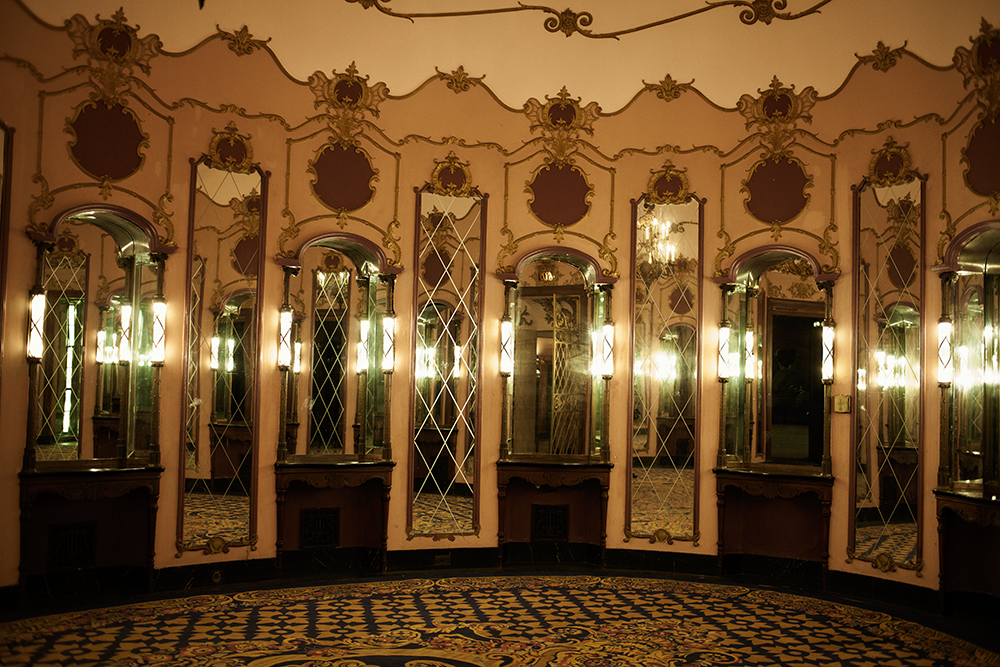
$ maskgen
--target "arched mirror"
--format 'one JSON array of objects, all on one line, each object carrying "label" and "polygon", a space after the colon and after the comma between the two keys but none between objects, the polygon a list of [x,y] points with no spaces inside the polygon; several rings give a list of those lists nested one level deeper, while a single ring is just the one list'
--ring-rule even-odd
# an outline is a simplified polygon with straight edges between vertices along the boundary
[{"label": "arched mirror", "polygon": [[697,375],[699,354],[700,292],[701,203],[694,198],[682,203],[652,203],[643,197],[636,204],[633,327],[632,447],[628,535],[663,541],[696,540],[696,458],[698,438]]},{"label": "arched mirror", "polygon": [[921,570],[920,497],[922,354],[924,223],[924,180],[913,171],[881,179],[874,173],[855,188],[856,274],[857,295],[855,317],[857,349],[854,471],[852,478],[855,507],[852,532],[849,538],[849,558],[866,561],[886,572],[899,568]]},{"label": "arched mirror", "polygon": [[386,318],[393,318],[393,274],[379,274],[380,258],[369,248],[348,234],[324,236],[303,248],[293,262],[284,262],[288,287],[284,312],[291,314],[286,356],[279,348],[279,365],[287,377],[284,389],[284,451],[279,443],[278,462],[383,460],[392,458],[386,415],[387,387],[391,371],[383,366]]},{"label": "arched mirror", "polygon": [[608,461],[607,439],[608,383],[613,373],[613,324],[610,319],[610,285],[596,283],[596,272],[593,265],[573,255],[546,252],[529,257],[518,266],[517,281],[508,281],[507,292],[508,313],[501,324],[501,374],[508,375],[509,431],[501,455],[504,460]]},{"label": "arched mirror", "polygon": [[480,335],[482,292],[481,268],[483,263],[486,199],[473,189],[460,196],[446,189],[428,186],[417,191],[417,247],[415,255],[415,320],[413,324],[412,446],[410,457],[411,507],[409,533],[415,535],[469,534],[478,532],[479,420]]},{"label": "arched mirror", "polygon": [[[265,233],[266,177],[260,168],[250,163],[248,138],[233,132],[217,135],[210,156],[191,162],[191,210],[189,222],[187,368],[184,398],[187,413],[183,447],[183,486],[177,546],[178,552],[192,549],[215,554],[235,546],[256,544],[255,515],[252,499],[256,482],[257,418],[260,407],[256,376],[261,351],[260,338],[261,315],[258,300],[262,266],[261,244]],[[243,160],[222,159],[222,149],[238,151]]]},{"label": "arched mirror", "polygon": [[80,459],[104,459],[110,467],[159,464],[157,383],[164,356],[165,302],[162,295],[164,256],[150,236],[156,236],[125,217],[129,213],[103,207],[73,210],[57,220],[57,237],[33,236],[38,249],[36,284],[32,291],[29,339],[32,401],[29,417],[33,462],[70,461]]},{"label": "arched mirror", "polygon": [[720,451],[719,466],[770,464],[803,469],[815,468],[817,473],[830,474],[829,441],[830,387],[833,365],[832,283],[817,279],[814,262],[794,250],[768,250],[741,263],[736,284],[723,285],[724,317],[720,328],[719,367],[720,377],[725,383],[723,438],[726,445]]}]

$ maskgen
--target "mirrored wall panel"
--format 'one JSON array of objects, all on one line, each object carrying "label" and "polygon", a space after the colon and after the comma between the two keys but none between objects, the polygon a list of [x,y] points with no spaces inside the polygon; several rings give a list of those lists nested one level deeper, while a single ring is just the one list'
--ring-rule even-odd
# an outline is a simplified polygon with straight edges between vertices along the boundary
[{"label": "mirrored wall panel", "polygon": [[919,515],[921,444],[920,440],[923,291],[923,181],[914,175],[874,185],[867,179],[855,192],[857,221],[857,377],[856,443],[854,473],[855,504],[854,529],[849,545],[849,557],[867,561],[886,572],[899,568],[922,569]]},{"label": "mirrored wall panel", "polygon": [[382,366],[385,317],[393,311],[388,298],[388,286],[391,276],[380,276],[373,261],[353,252],[345,254],[337,241],[325,241],[304,250],[302,269],[291,281],[290,307],[294,310],[291,355],[286,401],[286,447],[289,458],[343,459],[390,458],[385,427],[386,376]]},{"label": "mirrored wall panel", "polygon": [[656,204],[638,203],[636,237],[633,336],[632,457],[629,535],[664,541],[695,539],[696,455],[698,439],[697,387],[699,314],[700,206],[696,199],[684,204]]},{"label": "mirrored wall panel", "polygon": [[34,435],[34,459],[39,462],[103,458],[112,466],[143,465],[150,461],[156,415],[153,366],[163,361],[153,351],[153,303],[159,300],[163,256],[149,252],[148,237],[131,223],[106,211],[82,212],[62,224],[56,243],[39,242],[38,283],[32,292],[29,356],[36,377],[32,389],[38,393],[32,409],[30,432]]},{"label": "mirrored wall panel", "polygon": [[415,291],[416,308],[413,329],[413,424],[411,458],[411,535],[470,534],[479,531],[477,518],[479,363],[482,285],[481,276],[483,231],[485,227],[484,199],[474,192],[465,197],[440,194],[429,187],[418,193],[418,225]]},{"label": "mirrored wall panel", "polygon": [[259,350],[258,282],[261,268],[262,209],[262,175],[258,168],[215,168],[205,159],[193,164],[189,297],[186,389],[185,476],[178,550],[203,550],[206,554],[223,551],[234,545],[254,544],[252,496],[256,453],[255,387]]}]

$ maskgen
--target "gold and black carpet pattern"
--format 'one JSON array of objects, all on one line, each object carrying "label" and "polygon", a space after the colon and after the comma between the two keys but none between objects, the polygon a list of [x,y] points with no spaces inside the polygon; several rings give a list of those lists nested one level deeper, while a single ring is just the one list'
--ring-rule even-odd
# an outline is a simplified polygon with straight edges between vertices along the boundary
[{"label": "gold and black carpet pattern", "polygon": [[585,667],[759,665],[812,666],[964,666],[1000,664],[1000,656],[946,634],[879,612],[786,593],[735,586],[630,577],[564,576],[503,576],[396,580],[195,596],[16,621],[0,625],[0,665],[101,665],[125,667],[160,665],[223,667],[461,667],[472,665]]}]

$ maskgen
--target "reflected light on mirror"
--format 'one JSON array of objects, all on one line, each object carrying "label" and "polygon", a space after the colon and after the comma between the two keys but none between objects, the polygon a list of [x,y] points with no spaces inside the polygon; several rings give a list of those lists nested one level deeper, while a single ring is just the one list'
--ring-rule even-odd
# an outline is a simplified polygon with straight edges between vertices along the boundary
[{"label": "reflected light on mirror", "polygon": [[220,338],[217,336],[213,336],[211,340],[210,369],[217,370],[219,367],[219,358]]},{"label": "reflected light on mirror", "polygon": [[119,363],[130,363],[132,354],[131,350],[132,320],[132,306],[127,303],[122,303],[120,308],[121,320],[120,324],[121,328],[118,350],[118,359]]},{"label": "reflected light on mirror", "polygon": [[95,360],[97,364],[103,364],[105,360],[106,332],[102,329],[97,332],[97,342],[95,350]]},{"label": "reflected light on mirror", "polygon": [[394,345],[395,333],[395,317],[386,315],[383,319],[383,349],[382,368],[383,372],[391,373],[394,369],[395,355]]},{"label": "reflected light on mirror", "polygon": [[730,339],[731,329],[728,322],[723,322],[719,328],[718,353],[718,376],[720,380],[727,380],[731,377],[730,356]]},{"label": "reflected light on mirror", "polygon": [[750,329],[745,332],[745,376],[747,380],[752,380],[755,378],[756,362],[756,351],[754,331]]},{"label": "reflected light on mirror", "polygon": [[456,344],[455,347],[455,354],[452,372],[452,377],[456,379],[460,378],[462,375],[462,364],[464,352],[464,347]]},{"label": "reflected light on mirror", "polygon": [[360,329],[359,334],[359,339],[357,345],[356,372],[359,373],[366,372],[368,368],[369,345],[368,343],[370,327],[370,320],[360,320],[359,325]]},{"label": "reflected light on mirror", "polygon": [[614,322],[606,321],[602,327],[601,338],[601,373],[603,377],[609,378],[613,375],[614,369]]},{"label": "reflected light on mirror", "polygon": [[665,351],[654,354],[652,359],[655,370],[655,376],[658,381],[673,381],[676,377],[676,355],[668,355]]},{"label": "reflected light on mirror", "polygon": [[832,382],[834,370],[834,351],[835,327],[832,321],[828,320],[823,324],[822,331],[823,357],[822,358],[822,380],[825,382]]},{"label": "reflected light on mirror", "polygon": [[294,345],[293,372],[297,374],[301,372],[301,365],[302,345],[301,341],[296,341]]},{"label": "reflected light on mirror", "polygon": [[228,372],[233,372],[235,368],[235,339],[229,338],[226,342],[227,351],[228,353],[226,361],[226,366],[225,370]]},{"label": "reflected light on mirror", "polygon": [[952,324],[950,320],[942,319],[938,324],[938,383],[949,385],[953,382],[953,361],[951,336],[952,334]]},{"label": "reflected light on mirror", "polygon": [[30,300],[30,318],[27,351],[28,358],[37,360],[41,359],[44,348],[43,328],[44,324],[46,304],[46,295],[44,291],[39,290],[32,292]]},{"label": "reflected light on mirror", "polygon": [[867,388],[867,370],[859,367],[858,372],[858,376],[857,387],[859,391],[865,391]]},{"label": "reflected light on mirror", "polygon": [[293,311],[290,306],[285,306],[279,312],[279,340],[277,360],[279,368],[286,370],[291,366],[292,358],[292,337]]},{"label": "reflected light on mirror", "polygon": [[513,368],[513,324],[509,317],[506,317],[500,321],[500,359],[499,357],[500,373],[503,375],[511,375]]},{"label": "reflected light on mirror", "polygon": [[155,297],[152,303],[152,346],[149,355],[149,362],[155,364],[162,364],[165,360],[165,331],[166,303],[163,297]]}]

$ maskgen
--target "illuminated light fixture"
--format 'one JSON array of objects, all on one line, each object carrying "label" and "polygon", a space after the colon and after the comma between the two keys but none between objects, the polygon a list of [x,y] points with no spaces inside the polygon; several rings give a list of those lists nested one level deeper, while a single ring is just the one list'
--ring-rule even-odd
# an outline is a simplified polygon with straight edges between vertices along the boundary
[{"label": "illuminated light fixture", "polygon": [[455,344],[455,355],[452,372],[452,377],[456,379],[460,378],[462,375],[462,364],[464,352],[464,348],[462,346]]},{"label": "illuminated light fixture", "polygon": [[122,303],[120,307],[121,327],[118,349],[118,362],[125,364],[130,363],[132,355],[131,337],[132,335],[132,306],[128,303]]},{"label": "illuminated light fixture", "polygon": [[97,342],[95,352],[95,360],[97,364],[103,364],[105,361],[106,331],[102,329],[97,332]]},{"label": "illuminated light fixture", "polygon": [[293,372],[297,374],[301,371],[301,361],[302,345],[301,341],[295,341],[294,346],[293,368]]},{"label": "illuminated light fixture", "polygon": [[606,320],[602,328],[601,345],[601,373],[603,377],[609,378],[613,375],[614,369],[614,324],[611,320]]},{"label": "illuminated light fixture", "polygon": [[952,322],[946,318],[942,318],[938,323],[938,383],[942,385],[951,385],[954,373],[951,335],[952,337]]},{"label": "illuminated light fixture", "polygon": [[219,367],[219,359],[220,339],[217,335],[212,337],[211,342],[210,368],[216,371]]},{"label": "illuminated light fixture", "polygon": [[368,368],[369,346],[369,338],[370,324],[369,320],[359,320],[360,329],[359,338],[357,345],[356,366],[356,373],[366,372]]},{"label": "illuminated light fixture", "polygon": [[504,316],[500,323],[500,357],[499,361],[500,371],[501,375],[511,375],[513,368],[513,324],[508,314]]},{"label": "illuminated light fixture", "polygon": [[152,305],[152,346],[149,355],[149,361],[153,364],[162,364],[165,360],[165,332],[166,304],[165,299],[161,296],[153,298]]},{"label": "illuminated light fixture", "polygon": [[228,354],[226,362],[226,366],[225,370],[232,373],[235,369],[235,339],[230,338],[226,340]]},{"label": "illuminated light fixture", "polygon": [[835,325],[833,321],[828,319],[824,321],[822,328],[822,346],[823,350],[822,365],[822,380],[825,382],[832,382],[834,370],[834,351]]},{"label": "illuminated light fixture", "polygon": [[291,366],[292,360],[292,329],[294,310],[289,306],[284,306],[279,312],[279,340],[277,362],[280,369],[287,370]]},{"label": "illuminated light fixture", "polygon": [[44,338],[43,334],[46,304],[46,293],[42,290],[33,290],[30,299],[30,317],[27,350],[28,359],[41,360],[44,349]]},{"label": "illuminated light fixture", "polygon": [[721,322],[719,329],[718,352],[718,376],[719,380],[728,381],[731,376],[730,357],[730,340],[731,328],[729,322]]},{"label": "illuminated light fixture", "polygon": [[389,373],[393,372],[395,360],[395,331],[396,321],[394,316],[390,315],[386,315],[383,319],[383,347],[382,368],[383,372]]},{"label": "illuminated light fixture", "polygon": [[745,345],[745,377],[748,381],[754,379],[757,365],[756,360],[756,352],[754,332],[751,328],[744,333]]}]

